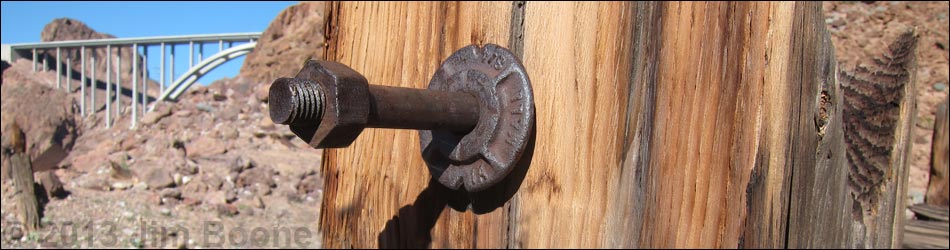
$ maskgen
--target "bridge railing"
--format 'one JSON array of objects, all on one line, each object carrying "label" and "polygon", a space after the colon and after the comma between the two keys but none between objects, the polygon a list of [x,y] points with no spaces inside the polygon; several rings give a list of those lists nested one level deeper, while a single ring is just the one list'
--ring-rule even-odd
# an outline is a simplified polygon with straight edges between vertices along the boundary
[{"label": "bridge railing", "polygon": [[[106,127],[110,127],[124,113],[121,107],[122,88],[122,50],[128,49],[132,50],[131,97],[130,107],[131,119],[131,128],[135,127],[140,117],[139,110],[143,115],[150,110],[149,105],[154,103],[149,101],[148,88],[150,79],[147,68],[149,48],[160,47],[158,80],[160,99],[169,98],[166,87],[174,87],[174,93],[171,98],[175,98],[199,77],[210,68],[197,69],[211,64],[212,68],[237,55],[246,54],[261,35],[260,31],[251,33],[242,33],[126,38],[63,41],[15,44],[9,45],[11,55],[3,55],[9,56],[14,60],[19,56],[32,57],[33,71],[38,71],[38,63],[43,71],[47,71],[51,55],[56,69],[56,87],[61,88],[65,77],[67,91],[74,91],[71,85],[73,77],[72,67],[75,51],[79,49],[80,99],[80,112],[83,117],[96,113],[100,107],[96,103],[96,88],[100,88],[99,81],[96,77],[96,52],[102,49],[106,51],[105,62],[106,68],[104,105]],[[188,70],[181,76],[175,75],[175,45],[188,45]],[[204,46],[217,42],[218,48],[217,53],[231,52],[232,56],[226,57],[212,56],[213,62],[204,62]],[[168,74],[171,86],[166,85],[166,65],[168,65]],[[241,48],[243,53],[236,54],[232,52]],[[196,67],[195,55],[199,56]],[[138,65],[140,56],[143,65]],[[65,49],[67,56],[61,56]],[[90,105],[85,105],[88,97]],[[62,69],[65,63],[65,75]],[[114,50],[118,55],[112,56]],[[179,86],[184,82],[185,87]],[[91,88],[88,92],[87,86]]]}]

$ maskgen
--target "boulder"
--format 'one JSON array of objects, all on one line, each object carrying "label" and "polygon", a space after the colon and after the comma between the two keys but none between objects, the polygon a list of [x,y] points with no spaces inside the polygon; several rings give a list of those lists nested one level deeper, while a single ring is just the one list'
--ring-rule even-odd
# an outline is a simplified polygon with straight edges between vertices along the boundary
[{"label": "boulder", "polygon": [[79,118],[77,114],[78,109],[75,101],[71,96],[48,85],[45,76],[32,73],[29,63],[20,59],[17,64],[3,72],[3,84],[0,88],[1,113],[0,124],[4,132],[15,120],[25,133],[27,142],[27,151],[33,162],[34,171],[38,172],[53,169],[66,157],[72,148],[79,133],[77,125]]},{"label": "boulder", "polygon": [[242,187],[254,189],[259,192],[264,192],[269,193],[270,188],[276,187],[276,183],[274,179],[275,174],[273,169],[265,165],[266,166],[258,166],[244,171],[240,173],[235,183],[238,187]]},{"label": "boulder", "polygon": [[218,140],[213,138],[205,137],[200,137],[186,146],[186,150],[189,158],[205,157],[217,155],[225,153],[227,151],[226,142]]},{"label": "boulder", "polygon": [[306,60],[311,58],[318,59],[323,57],[326,40],[324,32],[326,17],[325,10],[327,6],[327,2],[301,2],[286,9],[277,16],[263,33],[257,44],[253,53],[248,54],[241,69],[240,75],[248,77],[255,82],[270,83],[276,78],[295,75]]},{"label": "boulder", "polygon": [[171,171],[166,168],[155,168],[147,173],[145,180],[146,184],[151,188],[156,189],[160,189],[174,186],[175,184],[172,171]]},{"label": "boulder", "polygon": [[45,171],[43,172],[35,173],[34,178],[38,184],[42,187],[47,199],[59,198],[63,198],[69,193],[65,190],[64,185],[56,174],[52,171]]},{"label": "boulder", "polygon": [[171,105],[163,103],[157,103],[156,109],[151,112],[147,113],[142,119],[142,125],[151,125],[155,124],[162,119],[172,114]]}]

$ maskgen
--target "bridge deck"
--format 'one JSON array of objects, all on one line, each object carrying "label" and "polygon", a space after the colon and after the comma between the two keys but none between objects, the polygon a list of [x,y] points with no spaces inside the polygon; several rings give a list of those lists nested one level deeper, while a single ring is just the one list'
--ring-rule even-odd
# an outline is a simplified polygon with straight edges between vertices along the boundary
[{"label": "bridge deck", "polygon": [[[140,70],[139,60],[132,60],[132,75],[131,128],[135,127],[138,119],[145,115],[138,115],[138,109],[144,114],[149,111],[148,83],[149,78],[148,67],[148,46],[161,46],[159,81],[161,94],[159,100],[174,100],[203,75],[225,62],[239,57],[252,51],[256,44],[256,40],[261,36],[260,32],[212,34],[126,38],[119,38],[10,44],[3,44],[3,59],[12,62],[24,54],[32,57],[34,71],[38,70],[36,64],[42,60],[43,71],[47,70],[49,57],[54,57],[57,76],[56,87],[61,88],[61,78],[66,77],[68,92],[73,90],[68,86],[74,69],[70,69],[73,58],[61,58],[62,50],[80,50],[79,70],[81,82],[80,114],[84,116],[97,111],[95,107],[96,91],[92,89],[86,93],[86,85],[98,86],[95,72],[96,58],[95,53],[90,56],[85,55],[87,50],[94,51],[104,49],[108,51],[105,60],[106,70],[111,70],[112,60],[111,51],[128,47],[133,51],[132,58],[142,58]],[[179,76],[175,76],[175,45],[189,44],[189,69]],[[117,93],[114,98],[109,88],[113,85],[112,74],[107,71],[106,82],[105,126],[111,127],[112,120],[110,103],[114,101],[118,106],[121,102]],[[218,42],[218,52],[210,57],[204,57],[204,44]],[[166,46],[170,46],[170,66],[171,84],[166,90],[166,59]],[[115,89],[121,89],[121,78],[117,67]],[[87,79],[87,60],[91,60],[91,79]],[[93,104],[91,110],[87,112],[85,102],[88,97]],[[199,62],[195,63],[195,44],[199,44],[197,53]],[[64,60],[67,65],[64,73],[61,69]],[[121,53],[117,59],[120,68],[122,58]],[[142,83],[142,92],[137,88]]]}]

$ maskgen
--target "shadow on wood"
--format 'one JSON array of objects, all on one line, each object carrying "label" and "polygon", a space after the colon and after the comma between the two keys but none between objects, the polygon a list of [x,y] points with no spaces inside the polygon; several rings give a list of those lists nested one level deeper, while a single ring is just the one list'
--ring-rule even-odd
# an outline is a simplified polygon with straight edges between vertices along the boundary
[{"label": "shadow on wood", "polygon": [[417,197],[415,201],[412,205],[405,206],[399,209],[398,214],[391,219],[385,224],[385,228],[379,233],[377,245],[381,248],[427,248],[432,241],[430,233],[441,213],[447,203],[446,199],[447,189],[433,179],[430,179],[428,185]]},{"label": "shadow on wood", "polygon": [[[429,248],[432,240],[431,232],[446,206],[463,213],[470,208],[474,214],[487,214],[505,205],[519,190],[530,167],[534,153],[536,137],[536,130],[532,130],[528,143],[522,156],[511,173],[495,186],[477,193],[469,193],[463,190],[451,190],[442,185],[435,178],[430,178],[426,188],[418,195],[412,204],[400,208],[397,215],[387,221],[384,228],[377,238],[377,243],[380,248]],[[537,123],[532,120],[532,127]]]}]

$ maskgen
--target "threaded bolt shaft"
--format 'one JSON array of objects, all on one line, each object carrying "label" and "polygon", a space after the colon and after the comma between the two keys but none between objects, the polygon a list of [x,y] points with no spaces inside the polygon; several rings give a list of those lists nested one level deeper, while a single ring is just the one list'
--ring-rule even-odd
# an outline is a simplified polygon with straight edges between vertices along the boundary
[{"label": "threaded bolt shaft", "polygon": [[269,93],[270,117],[275,123],[287,125],[317,125],[321,122],[323,113],[324,101],[323,95],[318,84],[308,79],[290,78],[281,78],[276,80],[270,88]]}]

